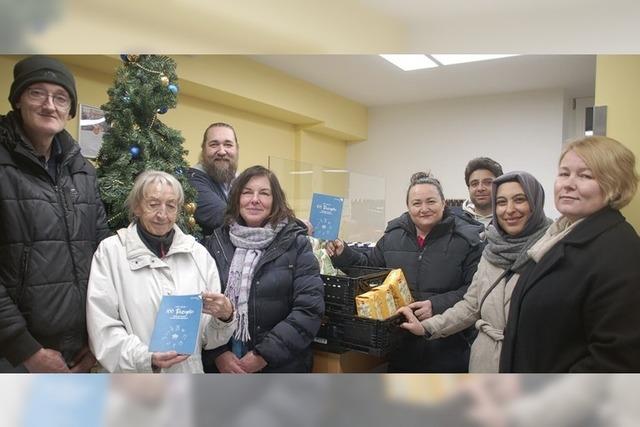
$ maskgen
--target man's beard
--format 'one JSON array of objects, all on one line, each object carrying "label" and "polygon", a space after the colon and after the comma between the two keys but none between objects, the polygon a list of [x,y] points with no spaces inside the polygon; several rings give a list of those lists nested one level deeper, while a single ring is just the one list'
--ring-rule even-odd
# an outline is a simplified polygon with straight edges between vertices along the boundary
[{"label": "man's beard", "polygon": [[208,175],[216,182],[227,184],[231,182],[235,177],[237,166],[235,159],[227,158],[223,159],[215,159],[211,161],[203,160],[203,167]]}]

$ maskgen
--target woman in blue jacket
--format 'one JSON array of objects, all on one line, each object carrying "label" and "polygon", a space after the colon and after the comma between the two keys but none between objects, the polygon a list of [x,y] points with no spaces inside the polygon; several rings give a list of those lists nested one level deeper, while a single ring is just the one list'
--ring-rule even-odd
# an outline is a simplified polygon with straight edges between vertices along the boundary
[{"label": "woman in blue jacket", "polygon": [[306,228],[296,220],[275,174],[261,166],[253,166],[244,171],[236,180],[230,195],[224,226],[215,230],[207,242],[207,248],[216,261],[225,295],[230,298],[236,309],[237,328],[229,344],[204,353],[205,371],[229,373],[276,372],[311,372],[313,359],[311,345],[320,325],[324,309],[323,287],[318,265],[306,236]]}]

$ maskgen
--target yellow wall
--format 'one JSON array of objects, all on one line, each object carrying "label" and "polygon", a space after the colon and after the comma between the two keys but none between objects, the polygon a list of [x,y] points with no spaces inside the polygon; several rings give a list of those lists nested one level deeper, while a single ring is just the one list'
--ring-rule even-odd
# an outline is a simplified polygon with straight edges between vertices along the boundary
[{"label": "yellow wall", "polygon": [[371,53],[405,51],[409,46],[406,25],[400,17],[391,16],[379,7],[368,2],[349,0],[286,0],[198,1],[161,2],[149,0],[110,0],[107,8],[102,0],[66,0],[52,3],[53,12],[39,28],[23,27],[25,42],[32,44],[36,51],[70,53],[117,52],[127,49],[139,51],[186,53],[250,53],[257,52],[311,54],[336,53]]},{"label": "yellow wall", "polygon": [[[598,55],[597,60],[596,75],[595,106],[607,105],[607,136],[617,139],[633,151],[636,157],[636,169],[640,171],[640,127],[638,101],[640,97],[640,55]],[[623,213],[636,230],[640,232],[640,193],[636,194],[630,205],[623,209]]]},{"label": "yellow wall", "polygon": [[[269,156],[342,170],[346,164],[346,142],[367,139],[367,111],[364,106],[240,56],[205,55],[201,56],[175,56],[180,88],[178,107],[158,117],[169,126],[180,131],[185,139],[185,147],[189,152],[187,159],[190,164],[197,163],[203,131],[211,122],[222,121],[233,124],[236,129],[240,146],[240,170],[255,164],[269,165]],[[108,100],[106,91],[111,86],[116,69],[121,63],[117,56],[94,55],[55,56],[68,65],[76,77],[79,103],[99,106]],[[8,89],[12,81],[12,67],[22,56],[0,56],[0,87]],[[346,193],[346,181],[333,178],[313,181],[313,190],[339,194]],[[282,177],[283,185],[292,198],[307,198],[300,191],[309,192],[309,186],[293,185],[296,181]],[[75,138],[78,133],[77,117],[68,123],[67,129]],[[0,113],[11,109],[5,96],[0,102]]]}]

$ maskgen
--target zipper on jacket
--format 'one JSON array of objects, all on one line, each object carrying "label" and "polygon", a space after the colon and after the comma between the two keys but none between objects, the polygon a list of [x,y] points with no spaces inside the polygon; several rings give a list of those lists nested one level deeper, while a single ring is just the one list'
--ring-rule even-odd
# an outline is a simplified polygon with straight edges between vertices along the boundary
[{"label": "zipper on jacket", "polygon": [[26,277],[27,277],[28,270],[30,259],[31,246],[29,245],[24,247],[20,263],[20,274],[19,279],[17,284],[15,302],[16,306],[18,306],[24,294]]},{"label": "zipper on jacket", "polygon": [[74,279],[74,285],[79,288],[80,282],[78,278],[78,271],[76,262],[75,258],[73,254],[73,249],[71,243],[71,238],[69,228],[68,220],[66,215],[67,211],[65,197],[61,193],[62,190],[56,184],[53,187],[58,199],[59,203],[63,207],[62,211],[65,228],[66,241],[69,253],[70,258],[72,263]]},{"label": "zipper on jacket", "polygon": [[217,242],[219,246],[224,259],[227,264],[229,264],[229,261],[227,257],[225,252],[224,247],[221,242],[221,241],[217,232],[219,230],[215,230],[214,233]]}]

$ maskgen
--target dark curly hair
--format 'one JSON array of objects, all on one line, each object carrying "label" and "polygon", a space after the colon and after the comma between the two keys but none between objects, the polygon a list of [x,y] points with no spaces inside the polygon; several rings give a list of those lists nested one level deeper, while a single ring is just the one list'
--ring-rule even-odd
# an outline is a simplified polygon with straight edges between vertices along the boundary
[{"label": "dark curly hair", "polygon": [[504,173],[500,164],[492,159],[487,157],[479,157],[473,159],[469,161],[465,169],[465,182],[467,187],[469,187],[469,183],[470,175],[475,171],[480,169],[484,169],[490,171],[494,175],[495,179]]}]

